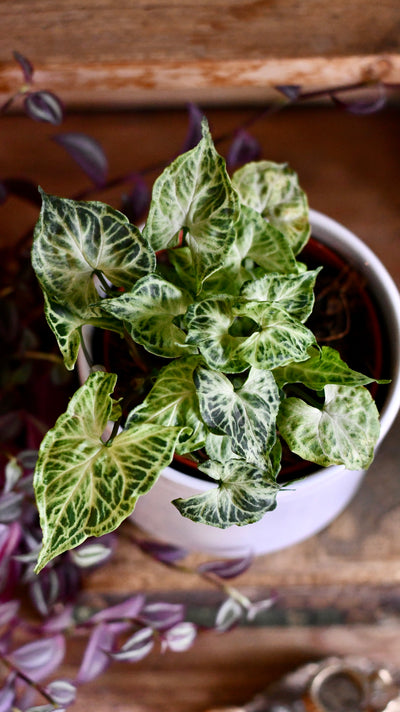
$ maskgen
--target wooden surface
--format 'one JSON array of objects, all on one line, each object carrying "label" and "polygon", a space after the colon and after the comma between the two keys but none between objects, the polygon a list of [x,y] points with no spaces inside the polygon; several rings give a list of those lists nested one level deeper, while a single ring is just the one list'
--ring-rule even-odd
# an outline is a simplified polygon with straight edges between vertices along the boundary
[{"label": "wooden surface", "polygon": [[[346,511],[327,529],[306,542],[278,553],[258,558],[248,572],[235,583],[239,589],[255,599],[277,592],[276,606],[260,618],[258,627],[240,628],[228,634],[204,633],[189,653],[160,655],[157,651],[139,665],[115,665],[100,679],[81,690],[74,711],[123,712],[199,712],[213,706],[243,703],[276,676],[305,661],[331,653],[364,654],[400,667],[400,537],[399,420],[382,446],[364,484]],[[399,111],[395,108],[361,119],[326,107],[286,111],[254,124],[253,134],[259,138],[265,158],[288,162],[298,171],[313,208],[321,210],[351,227],[377,252],[400,286],[400,204],[397,190],[400,183]],[[88,577],[81,602],[96,606],[119,599],[133,592],[142,591],[149,597],[188,602],[194,619],[210,621],[220,599],[219,594],[195,574],[181,575],[149,560],[121,534],[113,563]],[[104,145],[110,160],[110,178],[166,160],[178,152],[186,131],[186,114],[182,111],[144,112],[76,115],[68,117],[62,131],[82,130],[90,132]],[[50,137],[57,131],[18,117],[1,119],[4,140],[0,146],[0,162],[3,177],[24,175],[36,179],[46,191],[71,197],[89,186],[89,182]],[[37,210],[14,198],[0,208],[0,243],[12,245],[37,216]],[[252,115],[250,108],[207,111],[215,137],[224,134]],[[73,676],[83,643],[71,640],[64,676]],[[118,206],[121,192],[127,185],[94,194]],[[192,554],[188,562],[194,568],[204,557]],[[222,153],[227,152],[227,140],[219,146]],[[157,173],[157,168],[148,175],[149,183]]]},{"label": "wooden surface", "polygon": [[271,87],[281,84],[302,84],[308,87],[328,86],[378,75],[388,81],[399,81],[400,69],[398,25],[400,21],[400,9],[396,0],[384,0],[378,5],[357,0],[336,0],[333,4],[316,0],[278,0],[204,0],[200,3],[189,0],[126,1],[116,5],[109,0],[58,0],[15,0],[0,4],[0,96],[4,96],[20,84],[20,74],[12,60],[12,51],[17,50],[30,58],[37,68],[37,85],[61,92],[65,101],[82,105],[183,102],[189,99],[208,102],[262,100],[271,95]]}]

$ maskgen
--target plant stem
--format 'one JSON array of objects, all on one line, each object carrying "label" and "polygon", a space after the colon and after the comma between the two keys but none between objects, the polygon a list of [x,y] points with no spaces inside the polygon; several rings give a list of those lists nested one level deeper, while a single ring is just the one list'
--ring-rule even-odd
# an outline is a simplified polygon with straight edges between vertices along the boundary
[{"label": "plant stem", "polygon": [[52,697],[46,691],[43,687],[30,678],[25,673],[12,663],[12,661],[0,651],[0,660],[9,670],[13,672],[22,680],[27,684],[38,692],[48,702],[58,708],[58,705]]},{"label": "plant stem", "polygon": [[87,348],[85,341],[83,337],[82,328],[80,325],[79,330],[81,346],[81,347],[89,368],[92,368],[94,364],[93,363],[93,359]]}]

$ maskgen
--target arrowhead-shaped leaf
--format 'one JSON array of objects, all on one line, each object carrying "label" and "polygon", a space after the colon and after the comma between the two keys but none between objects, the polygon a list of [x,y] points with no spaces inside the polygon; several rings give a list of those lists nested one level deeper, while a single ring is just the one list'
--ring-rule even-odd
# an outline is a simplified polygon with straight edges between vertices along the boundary
[{"label": "arrowhead-shaped leaf", "polygon": [[59,198],[43,193],[43,205],[35,231],[32,258],[33,265],[43,289],[51,299],[59,303],[68,304],[69,308],[84,316],[92,304],[99,299],[93,280],[93,274],[101,273],[115,286],[130,289],[136,280],[155,269],[155,255],[135,226],[131,225],[123,214],[100,202],[81,202]]},{"label": "arrowhead-shaped leaf", "polygon": [[244,167],[235,172],[232,179],[233,185],[238,191],[241,199],[244,204],[258,212],[287,237],[295,255],[298,253],[306,243],[310,234],[310,228],[308,214],[308,205],[306,196],[299,186],[296,173],[286,164],[278,164],[267,161],[247,163]]},{"label": "arrowhead-shaped leaf", "polygon": [[100,536],[113,530],[132,512],[138,496],[148,491],[156,480],[159,473],[171,460],[181,428],[171,428],[148,424],[139,425],[125,430],[114,438],[112,443],[104,443],[101,438],[108,420],[118,416],[118,408],[110,396],[116,383],[116,375],[97,372],[90,376],[85,384],[73,395],[65,414],[61,415],[53,429],[49,431],[42,442],[34,477],[34,482],[43,535],[43,544],[37,567],[38,571],[54,557],[81,543],[89,536]]},{"label": "arrowhead-shaped leaf", "polygon": [[298,267],[290,243],[283,233],[266,220],[260,213],[250,207],[242,205],[239,219],[236,225],[236,241],[240,246],[240,260],[247,256],[251,258],[267,272],[277,272],[283,274],[298,273]]},{"label": "arrowhead-shaped leaf", "polygon": [[168,167],[154,183],[152,201],[144,234],[155,251],[168,248],[178,244],[180,229],[185,228],[187,243],[192,253],[198,292],[204,278],[216,270],[222,263],[235,236],[231,227],[239,215],[239,201],[226,170],[224,159],[217,154],[207,125],[204,120],[203,125],[203,137],[195,148],[179,157]]},{"label": "arrowhead-shaped leaf", "polygon": [[115,298],[102,300],[101,305],[102,309],[123,322],[134,341],[140,343],[151,353],[168,358],[173,358],[188,353],[194,353],[198,349],[185,343],[186,335],[173,321],[176,317],[185,313],[188,305],[191,301],[190,295],[156,274],[149,274],[137,282],[131,292],[123,294]]},{"label": "arrowhead-shaped leaf", "polygon": [[143,423],[192,428],[192,432],[182,435],[176,447],[176,452],[181,455],[200,448],[204,445],[208,430],[201,418],[198,403],[198,399],[193,379],[194,371],[201,361],[201,356],[190,356],[173,361],[161,370],[152,389],[144,401],[128,415],[127,427]]},{"label": "arrowhead-shaped leaf", "polygon": [[314,303],[314,289],[316,278],[321,269],[304,272],[299,275],[294,275],[286,276],[274,274],[266,274],[262,278],[246,283],[243,287],[241,292],[242,296],[249,300],[264,301],[270,302],[279,307],[285,310],[290,314],[303,322],[309,317],[312,311]]},{"label": "arrowhead-shaped leaf", "polygon": [[300,399],[290,397],[282,402],[277,422],[280,433],[292,451],[304,459],[325,466],[336,464],[343,464],[350,470],[364,469],[371,463],[379,433],[379,415],[375,404],[369,392],[364,387],[354,387],[327,385],[324,390],[325,394],[325,404],[321,410],[307,404]]},{"label": "arrowhead-shaped leaf", "polygon": [[[260,302],[222,298],[217,297],[190,306],[187,313],[188,334],[187,343],[196,344],[210,367],[228,373],[241,372],[251,365],[261,369],[270,370],[295,360],[307,359],[307,348],[316,341],[311,331],[284,310],[267,302]],[[239,333],[243,324],[243,334]]]},{"label": "arrowhead-shaped leaf", "polygon": [[[318,391],[323,389],[326,385],[331,384],[351,386],[359,386],[366,385],[376,380],[352,369],[341,359],[339,352],[330,347],[326,346],[322,346],[322,348],[312,347],[309,352],[310,356],[307,360],[301,362],[289,364],[274,371],[274,376],[279,386],[282,387],[286,384],[300,382],[312,390]],[[388,383],[384,379],[378,383]]]},{"label": "arrowhead-shaped leaf", "polygon": [[230,436],[232,450],[244,459],[262,468],[266,457],[274,444],[276,437],[276,419],[280,403],[279,392],[271,372],[251,368],[247,379],[241,387],[235,390],[229,379],[221,373],[199,366],[195,372],[194,379],[199,399],[200,412],[204,421],[213,432]]},{"label": "arrowhead-shaped leaf", "polygon": [[121,326],[115,318],[102,314],[99,308],[94,308],[87,312],[84,318],[79,314],[72,312],[68,307],[50,299],[44,291],[45,312],[46,318],[49,325],[55,335],[67,369],[73,369],[77,359],[81,341],[80,330],[82,326],[89,323],[95,326],[106,328],[115,331],[122,331]]},{"label": "arrowhead-shaped leaf", "polygon": [[214,479],[218,481],[218,486],[204,493],[186,498],[172,501],[182,515],[195,521],[224,529],[232,525],[240,526],[258,521],[268,511],[273,510],[276,506],[276,496],[279,489],[272,472],[264,471],[242,460],[234,459],[224,463],[206,462],[199,469]]}]

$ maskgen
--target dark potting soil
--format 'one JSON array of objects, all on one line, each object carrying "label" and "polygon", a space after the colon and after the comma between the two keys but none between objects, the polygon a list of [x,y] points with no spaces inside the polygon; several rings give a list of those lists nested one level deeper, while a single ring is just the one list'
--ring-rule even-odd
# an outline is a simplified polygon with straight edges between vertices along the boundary
[{"label": "dark potting soil", "polygon": [[[386,349],[390,342],[380,310],[366,284],[364,276],[345,262],[337,253],[311,238],[301,257],[309,269],[324,265],[316,281],[314,310],[306,325],[314,332],[320,346],[327,345],[338,350],[341,356],[351,368],[377,379],[390,377],[391,369],[391,356]],[[138,346],[135,359],[139,366],[133,367],[133,356],[128,351],[125,341],[115,334],[96,331],[93,346],[96,360],[105,365],[107,370],[118,373],[119,377],[115,397],[124,397],[128,391],[133,394],[129,400],[123,401],[128,411],[143,400],[149,388],[149,374],[154,367],[154,377],[156,377],[156,368],[166,364],[167,360],[154,357]],[[316,470],[315,463],[305,462],[289,451],[283,442],[283,454],[282,467],[278,480],[282,483],[301,478]],[[174,458],[174,467],[180,471],[204,479],[209,479],[192,465],[189,458]],[[374,383],[369,386],[379,408],[383,406],[387,393],[387,386]],[[204,453],[199,453],[199,460],[204,459]]]}]

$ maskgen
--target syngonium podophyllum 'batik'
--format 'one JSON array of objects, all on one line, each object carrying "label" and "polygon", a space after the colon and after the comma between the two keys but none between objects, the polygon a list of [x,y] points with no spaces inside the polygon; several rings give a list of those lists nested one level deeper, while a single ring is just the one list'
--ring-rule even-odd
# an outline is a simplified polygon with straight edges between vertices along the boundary
[{"label": "syngonium podophyllum 'batik'", "polygon": [[[82,326],[88,324],[126,336],[131,353],[147,354],[149,365],[137,380],[143,397],[127,392],[127,402],[136,404],[122,418],[120,405],[113,397],[116,375],[95,370],[72,398],[67,409],[43,440],[35,475],[35,487],[43,534],[38,570],[54,556],[81,543],[87,537],[112,531],[131,513],[138,497],[148,491],[175,453],[195,457],[200,448],[209,457],[200,467],[214,482],[207,493],[173,502],[184,516],[221,528],[254,522],[276,506],[282,439],[300,456],[323,466],[341,462],[351,469],[366,467],[370,463],[379,431],[378,413],[366,386],[372,379],[350,369],[331,347],[320,348],[306,322],[312,310],[318,268],[310,271],[296,258],[309,236],[307,199],[290,167],[265,161],[247,164],[230,178],[204,122],[203,137],[195,148],[177,158],[155,182],[148,218],[143,231],[131,225],[123,214],[99,202],[77,202],[43,194],[43,206],[34,236],[33,265],[44,292],[47,318],[69,369],[73,369],[81,342]],[[296,383],[297,397],[288,394],[288,385]],[[118,427],[106,426],[112,420]]]}]

